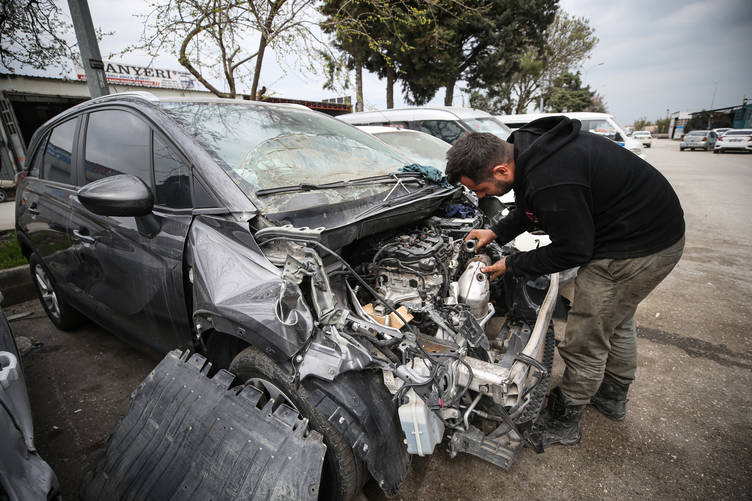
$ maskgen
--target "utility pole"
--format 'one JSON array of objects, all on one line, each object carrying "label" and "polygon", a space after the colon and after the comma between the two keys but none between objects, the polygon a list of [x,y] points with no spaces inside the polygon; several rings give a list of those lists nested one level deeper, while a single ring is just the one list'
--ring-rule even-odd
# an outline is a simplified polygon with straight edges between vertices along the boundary
[{"label": "utility pole", "polygon": [[92,98],[100,97],[109,94],[104,65],[100,53],[96,36],[87,0],[68,0],[69,6],[83,65],[87,79],[88,88]]}]

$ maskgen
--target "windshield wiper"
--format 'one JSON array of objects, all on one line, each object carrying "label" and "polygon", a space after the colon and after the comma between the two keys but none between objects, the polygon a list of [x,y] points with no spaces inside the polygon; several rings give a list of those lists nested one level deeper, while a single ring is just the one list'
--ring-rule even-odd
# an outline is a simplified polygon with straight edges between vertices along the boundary
[{"label": "windshield wiper", "polygon": [[338,181],[324,184],[302,183],[295,185],[286,186],[257,190],[255,195],[262,196],[272,194],[332,189],[364,185],[378,183],[390,183],[397,179],[399,184],[406,182],[418,182],[423,183],[423,177],[416,173],[395,173],[392,174],[368,177],[345,181]]}]

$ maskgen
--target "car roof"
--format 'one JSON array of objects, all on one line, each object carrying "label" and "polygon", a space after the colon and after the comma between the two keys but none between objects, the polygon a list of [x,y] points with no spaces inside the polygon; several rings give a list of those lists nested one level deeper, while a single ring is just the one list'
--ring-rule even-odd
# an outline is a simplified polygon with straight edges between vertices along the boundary
[{"label": "car roof", "polygon": [[493,118],[492,115],[484,111],[471,108],[453,107],[408,107],[405,108],[353,113],[340,115],[335,117],[345,122],[354,124],[401,121],[428,120],[451,120],[481,118]]},{"label": "car roof", "polygon": [[406,129],[397,127],[387,126],[359,125],[355,127],[367,133],[374,134],[394,132],[405,132],[403,133],[418,132],[410,129]]}]

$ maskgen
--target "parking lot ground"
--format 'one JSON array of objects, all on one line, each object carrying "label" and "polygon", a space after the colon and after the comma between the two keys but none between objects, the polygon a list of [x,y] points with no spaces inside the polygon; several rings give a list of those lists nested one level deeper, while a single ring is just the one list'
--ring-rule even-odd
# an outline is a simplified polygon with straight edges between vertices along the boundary
[{"label": "parking lot ground", "polygon": [[[396,499],[458,500],[539,499],[631,499],[654,498],[685,499],[748,499],[752,492],[752,371],[752,287],[749,264],[752,260],[752,155],[678,151],[678,143],[655,139],[647,158],[672,182],[682,200],[687,222],[687,241],[684,256],[672,274],[641,305],[637,312],[639,363],[637,379],[630,392],[627,418],[621,423],[611,422],[590,407],[584,412],[582,443],[572,447],[551,446],[543,455],[524,448],[508,473],[466,454],[450,459],[442,445],[432,457],[414,457],[411,472]],[[130,393],[161,357],[140,352],[91,324],[70,333],[59,332],[47,321],[38,302],[33,301],[6,308],[8,314],[31,310],[37,312],[33,318],[12,323],[14,334],[32,338],[42,344],[24,358],[35,421],[38,449],[59,475],[66,500],[75,497],[83,469],[102,447],[128,403]],[[364,497],[374,500],[385,498],[372,482],[364,489]],[[563,363],[556,356],[554,380],[560,377]]]}]

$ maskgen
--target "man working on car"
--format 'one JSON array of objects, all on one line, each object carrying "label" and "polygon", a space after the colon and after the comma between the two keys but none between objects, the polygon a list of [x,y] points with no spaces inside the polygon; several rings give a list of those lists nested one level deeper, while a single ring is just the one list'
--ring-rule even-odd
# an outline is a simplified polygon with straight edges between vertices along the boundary
[{"label": "man working on car", "polygon": [[473,133],[464,136],[448,151],[446,173],[450,183],[460,182],[480,197],[501,195],[514,188],[516,208],[491,229],[472,230],[467,239],[478,238],[478,249],[497,239],[502,245],[533,226],[541,227],[551,238],[550,245],[504,258],[483,270],[494,279],[505,273],[534,277],[579,266],[572,307],[568,315],[565,338],[557,347],[566,367],[560,386],[550,392],[547,411],[542,414],[536,426],[544,447],[554,443],[573,445],[581,440],[580,421],[584,405],[590,403],[611,419],[621,420],[625,417],[628,387],[634,379],[637,363],[636,331],[634,317],[637,306],[668,274],[680,259],[684,245],[684,217],[678,198],[667,180],[653,167],[632,153],[608,139],[580,130],[580,122],[560,115],[537,120],[514,132],[506,143],[491,134]]}]

